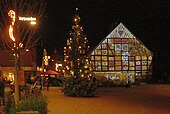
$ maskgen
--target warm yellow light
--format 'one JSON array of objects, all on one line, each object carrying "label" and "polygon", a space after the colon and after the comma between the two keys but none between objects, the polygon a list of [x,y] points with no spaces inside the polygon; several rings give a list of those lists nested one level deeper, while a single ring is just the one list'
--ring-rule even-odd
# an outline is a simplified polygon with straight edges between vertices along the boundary
[{"label": "warm yellow light", "polygon": [[12,20],[11,24],[9,28],[9,35],[12,40],[12,41],[16,41],[15,40],[13,33],[13,28],[15,21],[15,12],[12,10],[11,9],[8,13],[8,15]]},{"label": "warm yellow light", "polygon": [[30,23],[31,25],[35,25],[37,23],[35,21],[31,21]]},{"label": "warm yellow light", "polygon": [[13,35],[13,29],[12,25],[10,25],[9,30],[9,35],[13,42],[14,40],[15,42],[15,39]]},{"label": "warm yellow light", "polygon": [[77,20],[75,17],[74,21],[76,22]]},{"label": "warm yellow light", "polygon": [[12,25],[14,25],[15,21],[15,12],[12,10],[11,9],[8,13],[8,15],[12,20]]},{"label": "warm yellow light", "polygon": [[19,47],[21,47],[22,49],[23,45],[22,43],[21,43],[19,43]]}]

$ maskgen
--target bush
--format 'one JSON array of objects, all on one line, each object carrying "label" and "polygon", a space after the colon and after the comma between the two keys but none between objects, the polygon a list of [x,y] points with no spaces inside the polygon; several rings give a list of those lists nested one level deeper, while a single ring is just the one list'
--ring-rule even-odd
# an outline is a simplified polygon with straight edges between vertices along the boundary
[{"label": "bush", "polygon": [[4,110],[5,114],[11,114],[12,111],[10,110],[13,110],[12,107],[15,107],[14,100],[14,99],[11,93],[10,92],[7,94],[7,98],[5,103]]},{"label": "bush", "polygon": [[18,106],[15,105],[13,95],[10,93],[8,94],[7,99],[5,104],[4,109],[5,114],[16,114],[16,112],[27,111],[38,111],[39,113],[40,114],[47,114],[47,104],[46,100],[47,101],[45,97],[40,94],[37,96],[33,91],[32,95],[31,93],[27,93],[26,97],[25,97],[22,99],[21,100]]},{"label": "bush", "polygon": [[23,111],[38,111],[39,113],[40,114],[47,114],[47,105],[46,98],[42,96],[43,97],[38,98],[33,96],[29,98],[21,101],[17,107],[16,111],[18,112]]},{"label": "bush", "polygon": [[65,78],[63,81],[62,87],[62,91],[63,91],[65,95],[73,97],[91,97],[95,95],[95,91],[97,86],[96,83],[95,84],[92,80],[88,80],[88,78],[77,78],[67,77],[69,78]]}]

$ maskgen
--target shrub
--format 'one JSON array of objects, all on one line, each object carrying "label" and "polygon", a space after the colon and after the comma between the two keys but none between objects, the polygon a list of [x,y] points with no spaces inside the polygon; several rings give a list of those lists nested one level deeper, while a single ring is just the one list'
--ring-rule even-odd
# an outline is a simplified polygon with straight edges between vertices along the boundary
[{"label": "shrub", "polygon": [[16,111],[18,112],[23,111],[38,111],[39,113],[40,114],[47,114],[47,105],[46,98],[42,96],[38,98],[33,96],[32,96],[29,98],[21,101],[17,107]]},{"label": "shrub", "polygon": [[10,92],[7,96],[6,103],[5,102],[4,110],[5,114],[16,114],[16,112],[27,111],[38,111],[39,113],[40,114],[47,114],[47,102],[46,97],[42,96],[42,94],[34,92],[29,92],[24,96],[23,96],[18,106],[15,105],[13,96]]}]

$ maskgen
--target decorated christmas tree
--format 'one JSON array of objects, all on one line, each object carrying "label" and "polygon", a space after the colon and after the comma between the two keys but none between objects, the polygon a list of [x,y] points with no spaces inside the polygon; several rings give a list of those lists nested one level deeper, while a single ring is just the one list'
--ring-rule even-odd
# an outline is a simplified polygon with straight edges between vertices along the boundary
[{"label": "decorated christmas tree", "polygon": [[76,96],[83,97],[90,96],[94,96],[96,87],[96,84],[94,80],[92,79],[94,78],[92,74],[93,74],[93,71],[92,66],[90,62],[90,60],[88,56],[89,49],[88,42],[86,35],[84,35],[82,26],[80,25],[80,21],[81,21],[80,17],[77,13],[74,17],[72,28],[70,32],[70,37],[67,41],[67,45],[68,46],[64,47],[64,56],[65,66],[63,84],[63,91],[65,95],[70,96]]}]

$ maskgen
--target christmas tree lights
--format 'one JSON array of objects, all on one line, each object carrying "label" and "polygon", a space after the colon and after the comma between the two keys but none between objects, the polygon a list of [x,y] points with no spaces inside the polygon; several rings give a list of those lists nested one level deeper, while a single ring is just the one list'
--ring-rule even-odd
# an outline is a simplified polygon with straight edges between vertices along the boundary
[{"label": "christmas tree lights", "polygon": [[64,47],[64,58],[65,66],[63,84],[63,93],[69,96],[81,96],[79,97],[88,96],[94,96],[94,92],[96,88],[96,83],[92,80],[93,76],[93,70],[92,65],[88,56],[89,49],[88,42],[86,35],[85,36],[83,32],[83,28],[80,24],[81,20],[80,16],[76,14],[74,17],[73,22],[72,28],[70,32],[70,37],[67,41],[67,45],[68,46]]}]

